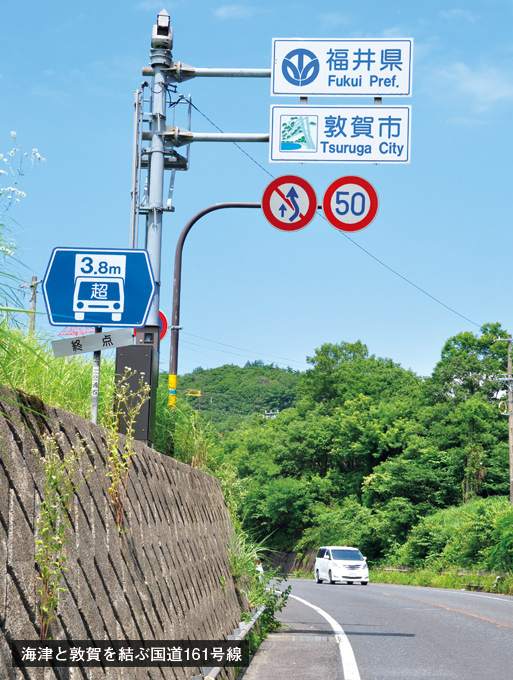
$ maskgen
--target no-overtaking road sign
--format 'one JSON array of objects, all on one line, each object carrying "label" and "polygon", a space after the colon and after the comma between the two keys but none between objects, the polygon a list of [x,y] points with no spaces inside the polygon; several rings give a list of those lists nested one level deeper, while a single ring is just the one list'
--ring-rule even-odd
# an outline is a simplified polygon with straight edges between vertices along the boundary
[{"label": "no-overtaking road sign", "polygon": [[144,327],[156,289],[154,278],[147,250],[136,250],[54,248],[43,282],[43,291],[50,324],[57,326],[87,325],[92,326]]},{"label": "no-overtaking road sign", "polygon": [[265,189],[262,199],[262,209],[265,217],[275,227],[284,231],[297,231],[306,226],[313,218],[317,209],[317,200],[315,192],[311,185],[303,178],[293,175],[287,175],[274,179]]}]

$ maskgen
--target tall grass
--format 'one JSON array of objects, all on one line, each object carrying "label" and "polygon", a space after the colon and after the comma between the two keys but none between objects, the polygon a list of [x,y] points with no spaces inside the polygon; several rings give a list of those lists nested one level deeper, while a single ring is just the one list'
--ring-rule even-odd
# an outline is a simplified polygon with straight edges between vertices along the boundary
[{"label": "tall grass", "polygon": [[167,404],[168,394],[166,376],[161,374],[157,394],[157,406],[156,429],[154,446],[156,450],[163,454],[171,456],[193,467],[206,471],[211,471],[211,463],[216,458],[217,435],[210,423],[203,420],[198,412],[189,404],[179,397],[175,409],[170,409]]},{"label": "tall grass", "polygon": [[[83,356],[55,358],[48,342],[41,336],[28,337],[22,331],[10,327],[0,347],[0,364],[3,383],[12,388],[22,390],[41,399],[47,405],[57,407],[85,418],[90,418],[92,370],[92,360]],[[114,384],[114,359],[102,359],[99,401],[99,423],[109,406]]]},{"label": "tall grass", "polygon": [[513,595],[513,576],[503,573],[498,580],[496,574],[480,573],[476,570],[468,570],[468,574],[456,569],[441,572],[431,569],[422,569],[407,571],[391,571],[377,568],[370,571],[370,583],[382,583],[402,585],[431,587],[462,590],[477,588],[486,592],[494,592]]},{"label": "tall grass", "polygon": [[262,563],[263,554],[267,551],[265,541],[253,542],[245,531],[236,527],[227,545],[227,554],[234,585],[242,607],[247,603],[250,609],[264,604],[266,608],[260,622],[261,626],[262,640],[270,632],[282,626],[275,615],[282,610],[286,603],[291,589],[290,585],[280,593],[280,585],[287,579],[278,575],[278,569],[268,569],[264,572],[260,571],[257,566]]}]

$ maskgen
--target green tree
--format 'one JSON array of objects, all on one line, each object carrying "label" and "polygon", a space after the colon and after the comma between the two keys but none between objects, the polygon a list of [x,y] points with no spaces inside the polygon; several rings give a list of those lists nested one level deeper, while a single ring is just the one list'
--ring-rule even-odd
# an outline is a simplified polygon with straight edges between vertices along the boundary
[{"label": "green tree", "polygon": [[314,367],[306,372],[300,386],[300,392],[308,399],[318,403],[330,402],[336,399],[338,395],[337,384],[338,386],[337,368],[344,363],[353,362],[359,359],[368,357],[368,349],[362,342],[351,343],[343,342],[339,344],[324,343],[320,348],[315,350],[315,354],[311,357],[307,357],[307,361]]},{"label": "green tree", "polygon": [[497,519],[492,535],[492,544],[488,550],[487,565],[489,569],[506,570],[513,573],[513,510],[510,505],[505,511],[504,514]]},{"label": "green tree", "polygon": [[243,521],[243,527],[249,531],[251,535],[260,539],[268,537],[268,544],[275,549],[290,549],[301,534],[307,523],[312,499],[308,482],[302,479],[282,478],[272,478],[264,487],[256,480],[250,480],[245,501],[246,506]]},{"label": "green tree", "polygon": [[431,402],[448,401],[458,402],[463,401],[476,394],[481,394],[490,400],[495,399],[502,386],[497,379],[497,375],[506,372],[507,368],[506,356],[507,352],[506,342],[494,342],[499,338],[506,338],[506,332],[499,323],[488,323],[483,325],[480,336],[470,332],[462,332],[448,339],[442,350],[441,358],[435,367],[431,377],[426,381],[426,392],[430,398]]},{"label": "green tree", "polygon": [[358,341],[356,343],[324,344],[316,352],[314,356],[307,359],[314,367],[305,373],[298,389],[306,403],[311,402],[326,404],[331,408],[343,405],[346,401],[354,398],[361,394],[368,396],[377,401],[403,395],[415,395],[420,385],[420,379],[411,372],[404,369],[391,360],[369,355],[367,346]]}]

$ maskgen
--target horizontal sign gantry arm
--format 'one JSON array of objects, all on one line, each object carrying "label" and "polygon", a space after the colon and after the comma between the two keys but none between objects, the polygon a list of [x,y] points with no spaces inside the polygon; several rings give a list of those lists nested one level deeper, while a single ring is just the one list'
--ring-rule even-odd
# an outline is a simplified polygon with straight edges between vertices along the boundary
[{"label": "horizontal sign gantry arm", "polygon": [[[270,137],[268,133],[213,133],[193,132],[177,127],[166,126],[166,130],[163,134],[165,141],[174,147],[179,147],[196,141],[207,142],[269,142]],[[142,136],[143,140],[151,140],[152,136],[152,132],[144,132]]]},{"label": "horizontal sign gantry arm", "polygon": [[[174,62],[171,67],[162,69],[162,72],[166,74],[170,81],[181,82],[197,77],[232,77],[271,78],[271,69],[230,68],[197,68],[181,62]],[[144,77],[151,77],[155,75],[155,70],[151,67],[145,67],[141,70]]]}]

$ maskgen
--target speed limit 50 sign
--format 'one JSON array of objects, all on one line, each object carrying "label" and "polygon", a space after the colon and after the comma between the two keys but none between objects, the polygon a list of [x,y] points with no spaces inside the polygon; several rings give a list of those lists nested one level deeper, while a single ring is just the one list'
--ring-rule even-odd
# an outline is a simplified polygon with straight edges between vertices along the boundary
[{"label": "speed limit 50 sign", "polygon": [[328,221],[337,229],[347,232],[354,232],[362,229],[369,225],[376,215],[378,208],[378,197],[374,187],[367,181],[357,176],[346,176],[336,180],[329,186],[324,195],[323,202],[323,211]]}]

